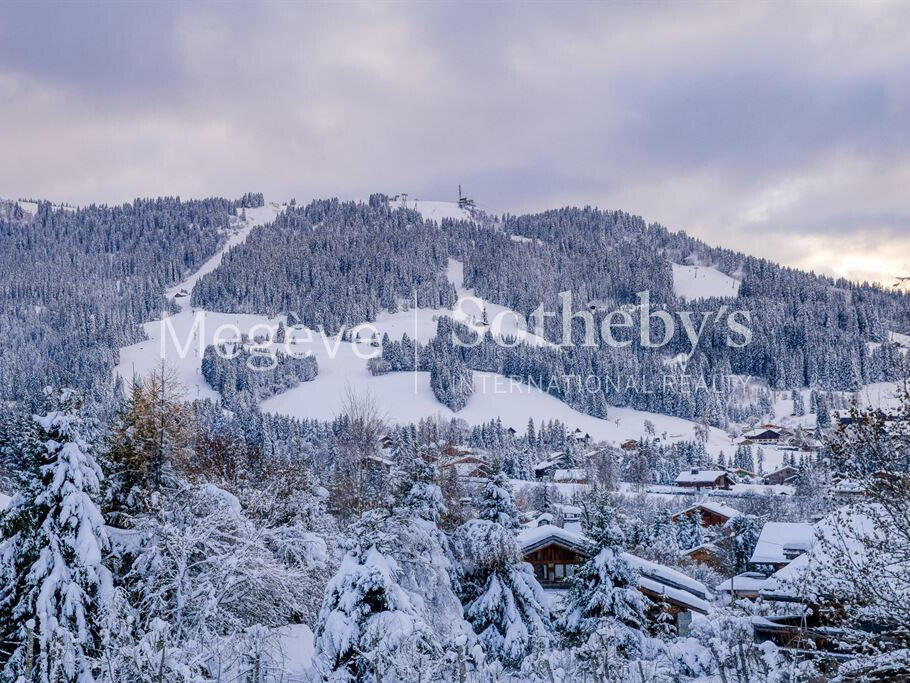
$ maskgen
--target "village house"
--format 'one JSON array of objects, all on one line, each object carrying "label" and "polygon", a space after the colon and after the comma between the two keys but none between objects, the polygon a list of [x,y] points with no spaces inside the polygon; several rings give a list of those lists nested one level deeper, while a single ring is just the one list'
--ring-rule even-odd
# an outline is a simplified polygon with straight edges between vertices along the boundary
[{"label": "village house", "polygon": [[[652,612],[662,609],[671,616],[674,624],[681,635],[686,633],[694,613],[707,614],[710,609],[711,595],[706,586],[681,572],[624,552],[620,556],[639,572],[637,584],[639,590],[652,601]],[[523,529],[518,537],[524,559],[534,567],[535,575],[544,587],[550,589],[565,588],[567,579],[574,575],[576,569],[588,559],[588,540],[583,535],[549,524]]]},{"label": "village house", "polygon": [[692,517],[700,514],[700,523],[701,527],[721,526],[731,519],[742,514],[739,510],[710,500],[704,500],[680,511],[671,516],[671,520],[675,523],[679,523],[685,518]]},{"label": "village house", "polygon": [[786,566],[812,546],[814,539],[814,531],[812,523],[792,522],[766,522],[763,527],[749,561],[753,566],[772,566],[776,572]]},{"label": "village house", "polygon": [[628,439],[621,444],[620,449],[627,451],[633,451],[637,449],[639,444],[638,440],[632,439]]},{"label": "village house", "polygon": [[572,468],[570,469],[558,469],[553,472],[553,479],[554,483],[561,483],[584,484],[588,484],[588,478],[586,470],[582,468]]},{"label": "village house", "polygon": [[710,567],[718,571],[723,571],[726,567],[727,561],[722,552],[714,543],[705,543],[689,549],[680,551],[680,555],[687,558],[695,563]]},{"label": "village house", "polygon": [[580,443],[586,445],[591,442],[591,437],[589,433],[583,432],[577,427],[570,435],[570,436],[576,443]]},{"label": "village house", "polygon": [[439,464],[440,470],[454,469],[459,479],[483,479],[489,477],[490,473],[490,469],[485,458],[479,455],[471,453],[451,458],[447,458]]},{"label": "village house", "polygon": [[572,469],[575,464],[570,455],[564,452],[553,452],[547,459],[537,463],[534,467],[534,475],[537,480],[548,479],[557,469]]},{"label": "village house", "polygon": [[676,485],[683,488],[693,488],[697,490],[706,489],[719,489],[728,490],[732,486],[734,482],[731,476],[725,470],[701,470],[697,468],[693,468],[682,472],[676,477]]},{"label": "village house", "polygon": [[[848,543],[855,570],[865,564],[867,560],[863,545],[855,539],[870,534],[869,518],[861,514],[843,516],[839,510],[811,526],[812,531],[807,550],[773,573],[759,589],[760,598],[768,607],[761,616],[753,616],[751,620],[755,642],[772,641],[779,647],[804,653],[812,652],[813,656],[837,659],[852,658],[848,642],[836,620],[842,591],[852,591],[849,580],[845,581],[835,558],[830,555],[828,545],[818,541],[824,539],[837,545]],[[870,633],[874,633],[881,627],[872,621],[867,621],[857,627]],[[806,584],[809,575],[815,575],[815,590]],[[817,595],[818,587],[823,587],[823,594]]]},{"label": "village house", "polygon": [[745,432],[742,436],[743,438],[741,442],[746,445],[754,444],[761,445],[776,445],[780,442],[782,435],[782,430],[772,425],[764,425],[756,429]]},{"label": "village house", "polygon": [[721,594],[725,594],[734,599],[746,598],[747,599],[757,599],[768,578],[763,573],[750,571],[742,573],[723,582],[715,587],[715,591]]},{"label": "village house", "polygon": [[767,485],[790,484],[794,483],[799,473],[798,469],[789,465],[785,465],[763,477],[763,482]]}]

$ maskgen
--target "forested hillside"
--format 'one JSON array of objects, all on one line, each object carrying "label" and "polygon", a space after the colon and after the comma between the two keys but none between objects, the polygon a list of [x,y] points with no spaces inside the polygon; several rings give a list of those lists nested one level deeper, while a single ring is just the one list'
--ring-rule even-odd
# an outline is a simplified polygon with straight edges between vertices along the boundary
[{"label": "forested hillside", "polygon": [[0,398],[21,399],[36,395],[44,385],[63,383],[86,390],[97,399],[110,390],[111,370],[117,362],[118,347],[140,340],[140,323],[159,317],[168,307],[163,291],[214,253],[225,239],[230,220],[236,213],[235,203],[227,199],[183,200],[179,198],[138,199],[132,203],[114,207],[92,205],[74,210],[53,208],[48,202],[39,203],[34,216],[25,212],[14,202],[4,203],[0,216],[0,307]]}]

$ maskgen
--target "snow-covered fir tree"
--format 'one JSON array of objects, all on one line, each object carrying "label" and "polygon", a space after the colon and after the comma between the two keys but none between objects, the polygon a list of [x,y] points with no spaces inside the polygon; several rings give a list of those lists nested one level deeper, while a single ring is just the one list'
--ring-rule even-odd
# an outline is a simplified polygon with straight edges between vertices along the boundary
[{"label": "snow-covered fir tree", "polygon": [[624,540],[613,511],[602,497],[589,515],[590,525],[586,531],[590,541],[588,551],[590,557],[569,580],[569,590],[564,600],[563,613],[556,624],[567,645],[582,646],[595,640],[599,646],[605,646],[610,650],[603,656],[633,657],[639,653],[642,641],[642,632],[646,625],[646,600],[637,587],[638,571],[625,560],[621,550]]},{"label": "snow-covered fir tree", "polygon": [[461,562],[458,584],[458,593],[464,606],[465,617],[476,633],[488,659],[509,668],[517,668],[534,651],[547,648],[552,642],[547,598],[530,565],[523,561],[515,536],[518,525],[516,513],[508,478],[500,471],[487,481],[482,490],[477,519],[470,520],[456,531],[455,542]]},{"label": "snow-covered fir tree", "polygon": [[83,415],[80,397],[74,390],[66,389],[57,392],[47,391],[45,409],[21,426],[23,431],[11,457],[19,490],[0,519],[0,674],[4,680],[49,683],[57,681],[94,682],[105,646],[102,630],[112,598],[112,578],[103,560],[110,543],[99,506],[102,472],[95,458],[97,433],[93,421]]}]

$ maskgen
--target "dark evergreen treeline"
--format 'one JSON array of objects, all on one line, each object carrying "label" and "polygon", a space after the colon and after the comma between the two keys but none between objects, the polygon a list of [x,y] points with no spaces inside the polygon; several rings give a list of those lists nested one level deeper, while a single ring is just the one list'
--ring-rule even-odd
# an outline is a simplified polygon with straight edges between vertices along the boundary
[{"label": "dark evergreen treeline", "polygon": [[448,255],[445,233],[432,223],[424,222],[418,212],[404,209],[391,210],[384,198],[366,204],[333,200],[318,200],[302,207],[289,207],[274,223],[253,231],[245,243],[229,251],[218,269],[202,278],[192,292],[193,305],[217,311],[269,314],[294,313],[309,327],[323,325],[330,334],[372,319],[382,310],[398,310],[398,304],[416,301],[420,307],[451,307],[455,301],[455,290],[444,274]]},{"label": "dark evergreen treeline", "polygon": [[[509,351],[486,340],[472,349],[434,356],[435,387],[445,403],[463,404],[468,376],[458,365],[441,366],[462,361],[467,368],[500,372],[555,385],[549,392],[590,414],[603,416],[608,405],[623,405],[723,423],[724,414],[742,420],[744,407],[730,405],[726,396],[689,395],[664,389],[666,375],[684,374],[714,377],[735,373],[766,379],[772,388],[803,386],[844,390],[897,376],[903,357],[897,345],[888,341],[888,331],[910,331],[910,309],[906,295],[786,268],[728,250],[718,249],[623,212],[571,207],[528,216],[506,216],[496,222],[424,221],[416,211],[391,207],[383,195],[373,195],[367,204],[323,199],[301,207],[293,205],[272,225],[253,231],[246,243],[228,252],[221,267],[202,279],[192,293],[194,304],[216,310],[265,314],[296,313],[307,326],[323,325],[331,333],[416,300],[421,307],[450,307],[456,294],[444,271],[448,257],[463,260],[465,283],[483,297],[529,316],[541,304],[557,314],[545,320],[545,337],[557,343],[563,338],[560,291],[572,291],[575,310],[589,312],[598,331],[606,313],[623,307],[636,317],[633,329],[618,330],[617,338],[634,342],[624,349],[605,346],[597,333],[599,348],[549,349],[519,345]],[[33,217],[11,201],[0,206],[0,330],[6,337],[0,352],[0,398],[17,399],[37,394],[40,386],[61,380],[98,398],[107,390],[118,347],[141,339],[140,323],[158,317],[167,304],[162,291],[206,260],[220,245],[233,214],[263,204],[261,193],[248,193],[238,200],[159,198],[113,207],[91,206],[73,211],[42,203]],[[638,291],[649,289],[651,304],[676,314],[681,310],[712,314],[684,370],[666,359],[693,350],[676,317],[676,333],[665,347],[653,350],[636,343]],[[674,296],[671,263],[707,263],[743,281],[738,298],[683,303]],[[750,312],[752,341],[742,348],[730,347],[723,317],[713,315],[725,306]],[[409,369],[409,340],[402,340],[402,361],[383,351],[390,367],[374,364],[374,370]],[[592,376],[602,389],[564,386],[564,376]],[[571,324],[574,343],[581,344],[586,323],[577,315]],[[617,392],[616,378],[642,385]],[[655,392],[640,390],[656,381],[661,385]]]},{"label": "dark evergreen treeline", "polygon": [[219,346],[209,345],[205,350],[201,364],[201,372],[206,381],[219,392],[228,406],[244,405],[254,408],[264,399],[292,388],[301,382],[311,381],[318,375],[317,359],[310,355],[302,357],[288,354],[278,350],[263,350],[243,343],[237,344],[224,343]]},{"label": "dark evergreen treeline", "polygon": [[110,389],[112,368],[118,361],[118,347],[142,340],[140,323],[159,317],[167,305],[163,291],[209,258],[222,243],[236,209],[232,201],[219,198],[185,201],[176,196],[154,199],[141,199],[119,206],[92,205],[74,210],[53,208],[49,202],[40,202],[34,216],[22,211],[15,202],[4,203],[0,215],[0,330],[4,342],[0,347],[0,399],[24,399],[39,395],[42,386],[63,383],[85,390],[97,399]]},{"label": "dark evergreen treeline", "polygon": [[[488,330],[481,336],[469,327],[444,316],[440,318],[436,336],[426,345],[416,343],[418,365],[414,367],[414,342],[405,334],[400,342],[383,337],[381,358],[371,360],[369,366],[374,375],[390,371],[432,370],[442,362],[452,368],[464,367],[480,371],[496,373],[525,382],[563,401],[575,409],[596,417],[607,418],[609,406],[621,406],[693,419],[704,419],[717,426],[726,425],[731,386],[720,378],[703,387],[694,386],[693,378],[704,377],[708,369],[695,358],[684,368],[677,364],[668,365],[658,356],[645,350],[636,352],[633,347],[617,349],[579,347],[560,349],[506,341],[510,345],[499,344]],[[444,392],[439,400],[449,406],[450,393]],[[453,341],[453,334],[464,344],[457,346]]]},{"label": "dark evergreen treeline", "polygon": [[[652,306],[665,307],[671,314],[684,309],[696,313],[695,320],[700,323],[702,312],[719,312],[722,306],[750,312],[753,338],[744,348],[729,347],[726,328],[711,317],[696,352],[709,374],[727,371],[764,378],[774,388],[812,385],[828,389],[850,390],[865,382],[896,378],[901,368],[896,345],[887,343],[872,352],[866,343],[887,342],[887,331],[906,331],[910,325],[910,301],[905,294],[788,268],[729,250],[710,247],[700,241],[620,211],[603,211],[588,207],[559,209],[528,216],[504,216],[498,232],[461,222],[444,222],[456,239],[449,240],[454,253],[464,260],[465,286],[473,287],[479,296],[510,307],[528,317],[541,304],[558,315],[545,321],[546,337],[555,342],[562,340],[561,291],[572,291],[575,312],[590,310],[598,329],[607,312],[638,303],[636,292],[648,289]],[[738,298],[683,303],[674,296],[671,263],[708,264],[742,281]],[[689,353],[691,346],[676,317],[677,333],[660,354]],[[576,318],[572,325],[575,343],[583,341],[584,323]],[[509,240],[510,234],[530,238],[531,242]],[[655,339],[662,328],[657,322]]]}]

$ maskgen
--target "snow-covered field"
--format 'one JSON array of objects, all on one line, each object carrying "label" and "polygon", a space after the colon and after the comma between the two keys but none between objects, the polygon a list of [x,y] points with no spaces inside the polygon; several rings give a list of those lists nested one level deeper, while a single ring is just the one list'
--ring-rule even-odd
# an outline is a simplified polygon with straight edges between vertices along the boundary
[{"label": "snow-covered field", "polygon": [[683,265],[672,263],[674,287],[677,296],[684,300],[689,300],[712,297],[737,297],[741,282],[723,273],[712,267],[696,265]]}]

